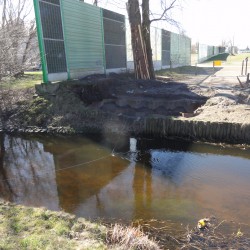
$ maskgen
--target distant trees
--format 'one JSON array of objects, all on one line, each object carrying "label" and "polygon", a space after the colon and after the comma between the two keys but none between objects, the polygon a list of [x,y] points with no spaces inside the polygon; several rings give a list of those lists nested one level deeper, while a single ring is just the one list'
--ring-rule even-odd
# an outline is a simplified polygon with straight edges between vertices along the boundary
[{"label": "distant trees", "polygon": [[0,22],[0,81],[3,77],[10,76],[17,76],[33,62],[39,62],[39,53],[37,40],[36,35],[36,26],[34,20],[28,20],[29,15],[33,7],[30,5],[29,0],[20,0],[16,1],[10,0],[0,0],[0,6],[2,10]]}]

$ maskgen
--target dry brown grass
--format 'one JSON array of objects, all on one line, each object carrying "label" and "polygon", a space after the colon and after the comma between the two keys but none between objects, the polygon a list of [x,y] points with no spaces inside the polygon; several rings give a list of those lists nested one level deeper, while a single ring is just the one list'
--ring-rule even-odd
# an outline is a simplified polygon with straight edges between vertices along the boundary
[{"label": "dry brown grass", "polygon": [[129,227],[122,226],[118,224],[116,224],[108,231],[107,236],[107,243],[110,245],[111,249],[128,250],[136,249],[137,250],[159,250],[160,248],[157,243],[149,239],[147,235],[146,235],[141,231],[140,227],[134,228],[136,227],[127,226]]}]

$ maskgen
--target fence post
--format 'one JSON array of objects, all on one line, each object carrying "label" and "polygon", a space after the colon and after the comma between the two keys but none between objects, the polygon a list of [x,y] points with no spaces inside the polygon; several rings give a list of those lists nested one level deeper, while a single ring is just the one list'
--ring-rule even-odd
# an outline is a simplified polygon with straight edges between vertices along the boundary
[{"label": "fence post", "polygon": [[38,45],[39,45],[41,62],[42,67],[43,83],[47,83],[49,82],[48,77],[47,61],[46,60],[45,47],[43,39],[43,35],[41,18],[40,13],[39,1],[37,0],[33,0],[34,7],[35,13],[35,15],[37,27]]},{"label": "fence post", "polygon": [[247,75],[247,71],[248,63],[248,58],[247,56],[245,60],[246,62],[245,75]]},{"label": "fence post", "polygon": [[245,60],[243,60],[242,63],[242,68],[241,75],[243,75],[244,65]]}]

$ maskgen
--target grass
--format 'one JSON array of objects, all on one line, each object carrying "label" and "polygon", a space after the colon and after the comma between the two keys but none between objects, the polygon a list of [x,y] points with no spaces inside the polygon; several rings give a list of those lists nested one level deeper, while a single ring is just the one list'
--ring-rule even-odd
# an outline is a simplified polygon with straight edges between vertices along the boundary
[{"label": "grass", "polygon": [[208,62],[219,60],[223,61],[227,61],[227,59],[229,55],[229,53],[220,53],[220,54],[213,56],[206,60],[205,63]]},{"label": "grass", "polygon": [[118,249],[122,250],[143,249],[153,250],[159,248],[156,243],[148,239],[148,237],[137,228],[125,227],[118,225],[108,228],[100,223],[87,221],[83,218],[77,218],[73,215],[61,212],[50,211],[44,208],[31,208],[0,201],[0,250],[13,250],[17,249],[26,250],[41,250],[45,249],[62,250],[81,249],[88,250]]},{"label": "grass", "polygon": [[231,55],[228,57],[227,64],[231,64],[239,62],[241,63],[244,59],[245,60],[246,57],[250,57],[250,53],[240,53],[242,54],[237,54],[234,56]]},{"label": "grass", "polygon": [[[117,250],[147,250],[170,249],[223,249],[249,249],[250,245],[250,237],[246,234],[248,226],[244,224],[239,224],[225,221],[219,222],[215,217],[211,217],[208,229],[204,230],[200,230],[196,227],[190,230],[187,227],[187,232],[176,239],[168,234],[169,226],[166,226],[158,228],[145,224],[149,226],[149,231],[151,230],[147,236],[143,231],[141,227],[124,226],[117,224],[105,226],[98,222],[90,222],[82,218],[77,218],[73,215],[63,212],[50,211],[44,208],[31,208],[4,202],[0,200],[0,250],[41,250],[45,249],[52,250],[72,250],[76,249],[93,250],[104,250],[108,249]],[[233,234],[230,229],[226,235],[224,232],[225,228],[230,228],[231,223],[233,223]],[[156,239],[153,241],[149,239],[148,235]],[[162,248],[158,245],[161,244]]]},{"label": "grass", "polygon": [[175,75],[182,74],[195,74],[195,70],[198,68],[194,66],[183,66],[181,67],[164,69],[157,71],[156,70],[156,75],[167,75],[171,76],[177,74]]},{"label": "grass", "polygon": [[174,80],[181,80],[190,78],[191,76],[193,77],[197,75],[209,75],[213,73],[213,71],[211,67],[205,67],[187,66],[181,66],[183,67],[179,67],[170,69],[161,69],[163,70],[156,71],[156,75],[159,76],[166,76],[171,78]]},{"label": "grass", "polygon": [[[120,225],[116,224],[113,228],[108,234],[108,239],[110,244],[116,246],[120,249],[122,249],[127,250],[132,249],[154,250],[158,250],[160,249],[158,245],[154,242],[149,240],[148,236],[144,235],[140,229],[141,228],[128,227],[124,227]],[[127,247],[125,248],[119,248],[119,246],[123,246],[122,245]]]},{"label": "grass", "polygon": [[106,236],[106,231],[105,227],[95,223],[95,224],[89,222],[83,219],[77,219],[75,216],[61,212],[54,212],[41,208],[31,208],[3,203],[1,201],[0,208],[0,249],[63,249],[107,249],[106,245],[104,241]]},{"label": "grass", "polygon": [[24,89],[34,87],[35,84],[38,84],[42,82],[42,72],[40,71],[36,71],[38,72],[25,72],[23,76],[16,78],[12,77],[12,78],[5,79],[0,82],[0,84],[3,88],[20,89]]}]

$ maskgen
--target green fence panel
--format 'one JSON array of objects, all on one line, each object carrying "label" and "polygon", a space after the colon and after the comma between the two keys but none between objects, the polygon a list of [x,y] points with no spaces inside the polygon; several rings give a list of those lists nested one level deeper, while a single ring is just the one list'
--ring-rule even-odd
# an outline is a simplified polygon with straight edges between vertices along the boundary
[{"label": "green fence panel", "polygon": [[40,52],[43,72],[43,81],[47,83],[47,82],[57,80],[63,80],[67,79],[67,68],[66,61],[65,48],[62,25],[61,16],[61,6],[59,0],[34,0],[34,5],[36,17],[38,36]]},{"label": "green fence panel", "polygon": [[125,20],[125,16],[106,9],[102,9],[103,17],[104,38],[106,66],[106,70],[112,72],[116,71],[118,72],[121,70],[126,70],[127,65],[126,52],[126,41]]},{"label": "green fence panel", "polygon": [[171,62],[170,63],[171,57],[170,59],[171,42],[171,33],[170,31],[162,30],[161,34],[162,36],[161,42],[162,50],[162,66],[170,66]]},{"label": "green fence panel", "polygon": [[71,79],[78,78],[86,74],[100,73],[104,73],[105,69],[104,56],[103,39],[102,16],[102,10],[95,6],[91,5],[75,0],[62,0],[61,3],[63,21],[64,33],[64,37],[66,46],[67,62],[69,72],[69,76]]},{"label": "green fence panel", "polygon": [[171,32],[171,46],[170,51],[171,65],[174,66],[179,66],[190,65],[191,63],[191,40],[190,38],[180,34],[178,34]]},{"label": "green fence panel", "polygon": [[207,60],[212,57],[224,52],[225,52],[225,47],[219,46],[213,46],[205,44],[199,44],[198,49],[198,62],[201,63]]},{"label": "green fence panel", "polygon": [[171,31],[170,40],[171,38],[170,55],[170,59],[172,67],[174,65],[178,65],[179,63],[180,54],[179,51],[179,35],[175,33],[172,33]]},{"label": "green fence panel", "polygon": [[190,65],[191,63],[191,39],[183,35],[179,35],[179,55],[180,53],[179,61],[179,65]]}]

